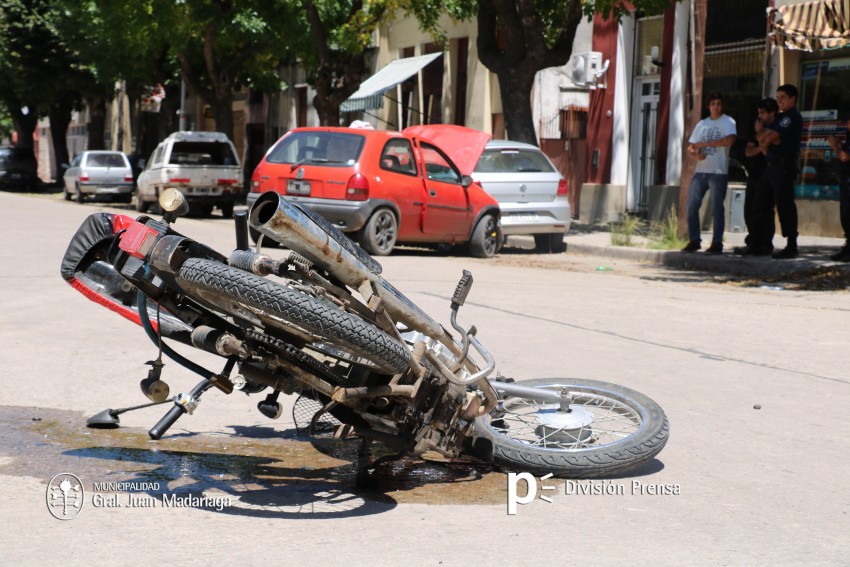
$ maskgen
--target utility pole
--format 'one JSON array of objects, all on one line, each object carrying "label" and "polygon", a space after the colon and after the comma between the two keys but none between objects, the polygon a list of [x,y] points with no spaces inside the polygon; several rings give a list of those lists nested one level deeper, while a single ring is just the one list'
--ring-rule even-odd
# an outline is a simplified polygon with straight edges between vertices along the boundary
[{"label": "utility pole", "polygon": [[708,0],[690,0],[691,5],[690,14],[690,32],[691,48],[689,53],[691,73],[689,73],[685,127],[684,137],[682,147],[682,170],[680,184],[678,213],[679,235],[684,238],[687,234],[687,216],[688,188],[696,167],[696,161],[687,154],[688,139],[701,118],[702,110],[702,98],[704,67],[705,36]]}]

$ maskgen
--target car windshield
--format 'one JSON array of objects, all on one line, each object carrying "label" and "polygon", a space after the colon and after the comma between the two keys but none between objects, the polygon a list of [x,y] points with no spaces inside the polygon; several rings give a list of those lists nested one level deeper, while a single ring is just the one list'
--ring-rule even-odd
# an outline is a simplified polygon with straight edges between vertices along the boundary
[{"label": "car windshield", "polygon": [[231,147],[228,143],[222,142],[174,142],[168,163],[176,165],[214,165],[218,166],[227,165],[237,165],[238,163]]},{"label": "car windshield", "polygon": [[513,173],[536,172],[551,172],[555,170],[543,154],[538,151],[523,149],[486,149],[476,166],[475,172],[484,173]]},{"label": "car windshield", "polygon": [[128,167],[123,156],[119,154],[89,154],[86,161],[86,165],[90,167]]},{"label": "car windshield", "polygon": [[324,165],[339,166],[350,166],[357,163],[365,143],[365,136],[339,132],[297,132],[288,136],[272,149],[266,159],[268,163],[300,164],[319,163]]}]

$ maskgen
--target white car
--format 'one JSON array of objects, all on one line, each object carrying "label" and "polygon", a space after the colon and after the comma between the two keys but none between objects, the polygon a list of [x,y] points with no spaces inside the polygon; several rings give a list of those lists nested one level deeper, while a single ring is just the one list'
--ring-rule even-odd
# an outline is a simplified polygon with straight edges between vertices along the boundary
[{"label": "white car", "polygon": [[537,147],[530,144],[504,140],[491,140],[487,145],[474,170],[473,177],[486,191],[498,201],[501,211],[501,227],[504,235],[530,235],[534,237],[536,249],[541,252],[562,252],[566,250],[564,235],[570,229],[571,211],[568,199],[566,180],[543,152]]},{"label": "white car", "polygon": [[127,157],[122,151],[84,151],[75,157],[63,175],[64,189],[64,197],[67,201],[75,197],[79,204],[92,197],[107,197],[113,200],[127,203],[131,202],[134,186],[134,180],[131,166]]},{"label": "white car", "polygon": [[185,195],[193,214],[209,215],[214,207],[219,207],[225,219],[231,217],[236,199],[242,194],[242,170],[233,144],[223,132],[198,132],[182,131],[173,133],[159,144],[139,177],[136,207],[138,211],[145,212],[151,207],[157,207],[160,193],[167,188],[175,188]]}]

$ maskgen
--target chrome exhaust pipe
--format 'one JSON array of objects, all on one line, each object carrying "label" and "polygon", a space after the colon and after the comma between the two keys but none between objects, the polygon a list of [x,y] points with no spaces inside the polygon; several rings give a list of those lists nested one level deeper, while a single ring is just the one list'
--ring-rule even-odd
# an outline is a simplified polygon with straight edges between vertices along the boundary
[{"label": "chrome exhaust pipe", "polygon": [[[367,298],[373,291],[381,299],[387,312],[394,320],[404,323],[407,327],[455,345],[453,340],[444,328],[380,276],[380,265],[366,254],[363,260],[357,257],[360,249],[344,245],[297,206],[272,190],[265,193],[256,201],[251,210],[249,220],[251,227],[303,256],[347,285],[358,290]],[[364,262],[374,262],[371,268]]]}]

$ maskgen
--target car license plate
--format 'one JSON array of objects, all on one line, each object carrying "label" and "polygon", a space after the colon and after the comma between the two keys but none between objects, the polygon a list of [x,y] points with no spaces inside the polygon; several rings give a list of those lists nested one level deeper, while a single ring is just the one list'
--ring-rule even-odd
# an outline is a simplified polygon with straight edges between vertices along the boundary
[{"label": "car license plate", "polygon": [[108,186],[104,186],[99,188],[100,192],[111,193],[115,193],[119,192],[117,187]]},{"label": "car license plate", "polygon": [[513,214],[511,215],[506,215],[502,217],[503,224],[537,223],[539,219],[538,214]]},{"label": "car license plate", "polygon": [[306,181],[289,179],[287,181],[287,194],[294,195],[310,195],[311,189],[310,181]]}]

